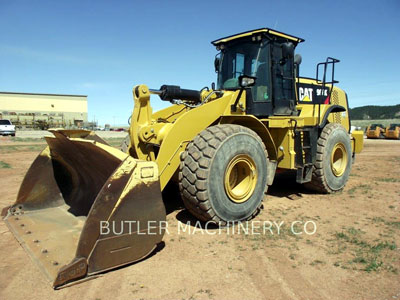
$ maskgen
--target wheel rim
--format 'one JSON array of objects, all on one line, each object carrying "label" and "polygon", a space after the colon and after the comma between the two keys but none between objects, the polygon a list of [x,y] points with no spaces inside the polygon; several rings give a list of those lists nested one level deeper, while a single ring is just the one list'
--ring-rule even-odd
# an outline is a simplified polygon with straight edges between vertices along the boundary
[{"label": "wheel rim", "polygon": [[226,169],[224,179],[225,190],[230,200],[236,203],[242,203],[248,200],[254,192],[257,181],[257,171],[256,166],[252,158],[245,154],[241,154],[234,157],[229,163]]},{"label": "wheel rim", "polygon": [[331,156],[331,167],[333,174],[337,177],[339,177],[343,175],[346,169],[347,165],[347,152],[345,146],[341,143],[337,143],[334,147]]}]

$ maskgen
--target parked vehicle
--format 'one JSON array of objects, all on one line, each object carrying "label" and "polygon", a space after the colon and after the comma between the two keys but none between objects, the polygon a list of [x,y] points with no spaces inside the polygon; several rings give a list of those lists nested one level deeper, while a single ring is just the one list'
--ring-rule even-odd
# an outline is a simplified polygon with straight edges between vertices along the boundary
[{"label": "parked vehicle", "polygon": [[400,123],[393,123],[395,124],[391,124],[386,128],[386,132],[385,135],[386,139],[400,139]]},{"label": "parked vehicle", "polygon": [[2,119],[1,121],[0,119],[0,135],[8,135],[15,136],[15,125],[12,125],[11,121],[9,120]]},{"label": "parked vehicle", "polygon": [[381,124],[372,124],[368,126],[366,130],[366,135],[368,139],[377,139],[384,138],[385,136],[385,127]]},{"label": "parked vehicle", "polygon": [[[123,152],[109,145],[93,132],[78,130],[52,130],[53,137],[46,137],[47,146],[35,160],[25,176],[15,203],[2,211],[7,224],[20,243],[51,280],[55,288],[92,275],[141,260],[150,255],[161,241],[166,230],[166,210],[161,193],[171,181],[178,183],[184,205],[192,215],[201,221],[223,226],[252,219],[260,212],[268,187],[273,183],[276,172],[296,172],[296,182],[320,193],[328,194],[342,191],[349,178],[354,157],[363,147],[363,131],[350,131],[350,119],[346,93],[335,85],[334,71],[326,82],[328,67],[334,70],[334,64],[340,61],[330,57],[319,65],[324,72],[314,79],[299,76],[300,55],[295,55],[295,47],[305,40],[267,28],[263,28],[229,36],[212,42],[219,52],[214,63],[218,84],[195,91],[172,85],[163,85],[158,89],[149,89],[147,85],[136,85],[133,89],[133,108],[129,131]],[[152,114],[150,95],[158,95],[160,99],[172,103],[167,107]],[[114,131],[125,131],[122,127]]]}]

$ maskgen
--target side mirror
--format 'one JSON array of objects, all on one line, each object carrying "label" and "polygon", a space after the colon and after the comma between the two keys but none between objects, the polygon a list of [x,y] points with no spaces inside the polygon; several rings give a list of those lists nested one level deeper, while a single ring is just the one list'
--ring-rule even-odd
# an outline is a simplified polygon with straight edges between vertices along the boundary
[{"label": "side mirror", "polygon": [[302,56],[300,54],[296,54],[294,57],[294,64],[296,65],[300,65],[302,61]]},{"label": "side mirror", "polygon": [[299,77],[299,71],[300,67],[299,67],[302,61],[302,56],[299,54],[295,54],[294,59],[294,64],[296,77]]},{"label": "side mirror", "polygon": [[218,72],[219,72],[220,63],[220,59],[219,57],[215,57],[214,64],[216,74]]},{"label": "side mirror", "polygon": [[239,84],[241,88],[244,88],[254,86],[256,82],[256,77],[249,76],[245,75],[241,75],[240,77],[239,75]]},{"label": "side mirror", "polygon": [[282,58],[284,59],[288,59],[293,57],[294,53],[294,44],[290,42],[287,42],[282,44]]}]

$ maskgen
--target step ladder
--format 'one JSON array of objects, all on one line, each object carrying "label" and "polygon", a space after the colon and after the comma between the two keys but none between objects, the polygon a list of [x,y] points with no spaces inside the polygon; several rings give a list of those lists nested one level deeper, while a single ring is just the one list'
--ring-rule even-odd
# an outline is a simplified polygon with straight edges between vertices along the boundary
[{"label": "step ladder", "polygon": [[317,144],[318,134],[318,127],[305,127],[300,129],[295,130],[295,153],[296,151],[295,160],[295,165],[297,169],[296,182],[301,184],[303,183],[310,182],[312,178],[313,166],[316,159]]}]

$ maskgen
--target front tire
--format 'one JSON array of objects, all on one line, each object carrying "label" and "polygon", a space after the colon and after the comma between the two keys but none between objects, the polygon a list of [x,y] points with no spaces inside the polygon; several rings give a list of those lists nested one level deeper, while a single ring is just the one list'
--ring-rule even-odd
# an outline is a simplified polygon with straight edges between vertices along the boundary
[{"label": "front tire", "polygon": [[229,222],[236,222],[251,219],[259,212],[266,188],[267,168],[267,153],[264,145],[259,136],[251,130],[243,126],[228,124],[211,126],[200,133],[188,146],[186,150],[182,155],[179,173],[179,187],[185,207],[196,217],[203,221],[210,221],[217,224],[225,225]]},{"label": "front tire", "polygon": [[317,150],[316,161],[314,165],[313,173],[311,182],[305,184],[307,188],[323,193],[333,193],[341,191],[344,187],[348,180],[352,164],[352,152],[350,138],[348,133],[342,125],[335,123],[328,123],[323,129],[317,143]]}]

